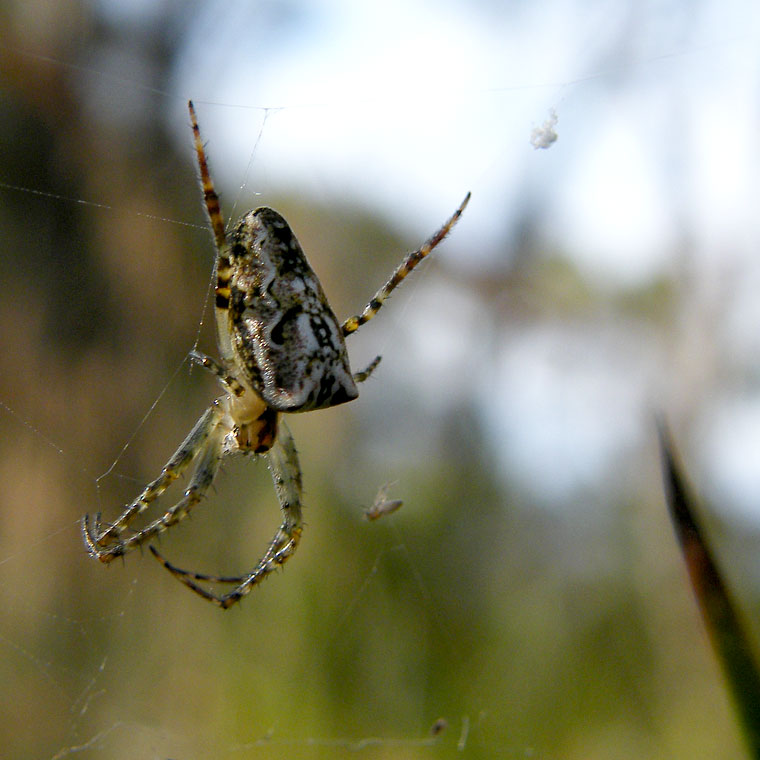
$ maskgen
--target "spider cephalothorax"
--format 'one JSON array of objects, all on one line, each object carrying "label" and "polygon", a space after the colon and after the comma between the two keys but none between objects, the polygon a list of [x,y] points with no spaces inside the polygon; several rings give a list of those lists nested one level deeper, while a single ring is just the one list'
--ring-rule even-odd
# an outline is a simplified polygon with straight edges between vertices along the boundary
[{"label": "spider cephalothorax", "polygon": [[[179,569],[168,562],[152,545],[149,549],[172,574],[198,594],[224,608],[230,607],[293,554],[302,531],[301,474],[294,442],[280,414],[322,409],[349,401],[359,396],[356,384],[365,380],[378,364],[379,356],[362,372],[352,374],[344,339],[374,316],[388,296],[406,276],[448,234],[469,201],[469,194],[446,224],[419,249],[407,255],[384,286],[375,295],[361,313],[339,324],[301,247],[286,221],[274,210],[264,207],[246,213],[228,235],[208,167],[192,102],[189,109],[206,208],[216,243],[215,312],[220,361],[193,350],[190,359],[216,374],[226,393],[212,403],[160,473],[110,526],[103,527],[99,515],[83,517],[83,536],[90,554],[107,564],[182,520],[204,496],[226,455],[238,452],[267,455],[284,520],[263,557],[249,573],[233,577],[207,575]],[[195,469],[181,499],[140,530],[129,533],[131,524],[195,461]],[[234,587],[228,594],[216,595],[198,582],[229,584]]]}]

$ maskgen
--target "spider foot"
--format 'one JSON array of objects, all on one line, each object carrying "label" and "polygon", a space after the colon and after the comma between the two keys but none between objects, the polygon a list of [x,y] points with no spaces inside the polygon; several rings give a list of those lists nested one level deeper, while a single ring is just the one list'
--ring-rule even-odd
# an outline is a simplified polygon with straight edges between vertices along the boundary
[{"label": "spider foot", "polygon": [[108,544],[109,528],[101,532],[101,513],[97,512],[92,517],[86,513],[82,519],[82,533],[85,546],[90,556],[106,564],[125,553],[125,548],[122,542]]}]

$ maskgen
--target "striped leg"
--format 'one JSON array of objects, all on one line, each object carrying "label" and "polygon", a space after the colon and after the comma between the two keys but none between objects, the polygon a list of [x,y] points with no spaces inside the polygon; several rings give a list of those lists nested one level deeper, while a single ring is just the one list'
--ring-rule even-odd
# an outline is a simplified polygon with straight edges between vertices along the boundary
[{"label": "striped leg", "polygon": [[342,326],[343,335],[347,336],[354,332],[362,325],[372,319],[391,293],[422,260],[443,240],[459,219],[470,199],[470,193],[468,193],[458,208],[445,224],[417,250],[407,255],[383,287],[379,289],[361,313],[351,317],[344,322]]},{"label": "striped leg", "polygon": [[215,312],[218,344],[224,362],[232,361],[234,357],[229,328],[229,314],[230,282],[232,271],[229,255],[229,246],[226,238],[225,221],[221,211],[220,203],[209,172],[208,162],[203,145],[193,103],[189,101],[188,106],[204,198],[204,203],[212,229],[217,253],[215,265]]},{"label": "striped leg", "polygon": [[366,381],[374,371],[379,364],[382,358],[381,356],[376,356],[374,360],[363,370],[354,374],[353,377],[354,381],[358,383]]},{"label": "striped leg", "polygon": [[225,222],[221,212],[220,204],[211,179],[194,107],[192,101],[188,101],[188,106],[196,151],[201,177],[201,182],[204,195],[204,202],[211,224],[217,249],[221,249],[226,246]]},{"label": "striped leg", "polygon": [[212,373],[218,378],[225,388],[229,390],[234,396],[239,397],[243,395],[245,391],[245,387],[218,362],[214,359],[194,349],[190,353],[190,360]]},{"label": "striped leg", "polygon": [[[169,562],[151,545],[150,550],[160,563],[181,582],[204,598],[225,609],[231,607],[251,591],[254,587],[292,556],[298,544],[302,531],[302,485],[300,468],[294,441],[286,425],[281,421],[277,439],[268,453],[270,469],[283,515],[283,522],[262,558],[250,573],[240,576],[216,576],[197,573],[177,568]],[[200,586],[198,582],[235,584],[236,588],[226,594],[218,595]]]},{"label": "striped leg", "polygon": [[[84,541],[90,554],[106,564],[116,557],[120,556],[149,538],[154,532],[146,535],[147,528],[135,534],[125,541],[120,538],[130,524],[156,500],[187,468],[200,452],[220,448],[218,437],[224,435],[225,430],[220,430],[220,423],[224,413],[216,401],[201,417],[190,433],[164,467],[159,477],[149,484],[125,510],[117,521],[101,532],[100,513],[91,518],[89,514],[84,516],[82,524]],[[191,499],[190,492],[199,490],[194,486],[202,468],[199,464],[190,487],[186,492],[185,499]],[[174,509],[182,510],[178,504]]]}]

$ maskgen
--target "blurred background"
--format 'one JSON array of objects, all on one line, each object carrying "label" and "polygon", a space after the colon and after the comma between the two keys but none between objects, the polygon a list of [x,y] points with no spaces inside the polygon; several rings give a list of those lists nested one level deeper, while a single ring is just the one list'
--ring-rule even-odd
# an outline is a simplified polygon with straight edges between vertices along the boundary
[{"label": "blurred background", "polygon": [[[760,349],[759,180],[760,8],[750,1],[605,2],[267,0],[239,2],[5,0],[0,7],[0,514],[0,754],[5,758],[446,758],[735,758],[743,755],[727,694],[696,610],[663,502],[653,422],[666,413],[705,505],[704,522],[751,626],[760,624]],[[273,205],[290,220],[340,319],[359,310],[402,258],[438,228],[470,189],[473,201],[449,238],[348,345],[357,370],[379,353],[385,358],[354,404],[289,419],[303,466],[307,528],[294,560],[234,609],[224,613],[185,590],[144,552],[106,568],[86,557],[78,520],[88,510],[112,519],[158,471],[220,389],[186,359],[193,346],[215,353],[208,296],[214,251],[202,209],[186,107],[193,98],[224,211],[232,219],[257,205]],[[210,573],[241,573],[256,564],[280,519],[265,461],[228,461],[213,492],[188,521],[163,536],[160,549],[179,566]],[[404,508],[374,524],[363,521],[363,511],[385,483]],[[555,115],[558,141],[536,150],[530,135]]]}]

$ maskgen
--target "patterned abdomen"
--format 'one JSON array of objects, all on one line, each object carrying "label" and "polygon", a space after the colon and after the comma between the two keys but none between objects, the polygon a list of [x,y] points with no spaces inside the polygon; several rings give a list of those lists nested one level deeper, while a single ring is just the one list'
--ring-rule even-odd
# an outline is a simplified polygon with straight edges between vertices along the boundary
[{"label": "patterned abdomen", "polygon": [[341,329],[327,301],[318,278],[310,267],[294,234],[282,216],[270,208],[262,207],[246,214],[227,238],[229,261],[220,258],[218,265],[217,305],[220,293],[229,292],[229,325],[236,362],[258,394],[274,409],[285,412],[306,411],[329,407],[355,399],[358,393],[351,371]]}]

